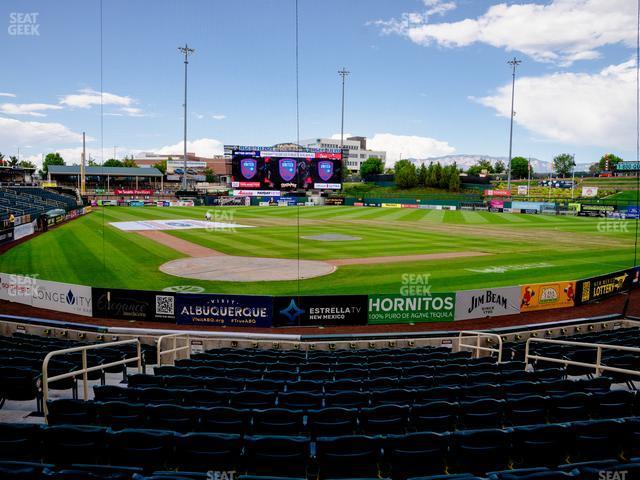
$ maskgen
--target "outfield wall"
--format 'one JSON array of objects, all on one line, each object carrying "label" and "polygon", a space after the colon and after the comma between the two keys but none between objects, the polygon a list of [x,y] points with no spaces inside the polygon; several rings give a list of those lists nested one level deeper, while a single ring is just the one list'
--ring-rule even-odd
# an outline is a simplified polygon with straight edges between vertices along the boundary
[{"label": "outfield wall", "polygon": [[417,278],[408,278],[397,294],[315,296],[283,296],[279,297],[252,295],[200,294],[99,288],[44,280],[31,276],[0,273],[0,299],[29,306],[89,317],[159,322],[182,325],[240,327],[261,327],[338,326],[386,324],[413,324],[427,322],[449,322],[516,314],[530,311],[573,307],[597,301],[639,287],[640,266],[590,278],[573,281],[551,282],[443,293],[431,293],[429,285]]}]

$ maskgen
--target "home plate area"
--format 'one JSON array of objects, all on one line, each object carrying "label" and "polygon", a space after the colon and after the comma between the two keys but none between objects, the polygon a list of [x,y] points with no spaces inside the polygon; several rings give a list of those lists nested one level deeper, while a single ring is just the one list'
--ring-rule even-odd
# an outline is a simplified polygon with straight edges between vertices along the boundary
[{"label": "home plate area", "polygon": [[161,220],[139,221],[111,222],[111,225],[123,231],[150,231],[173,230],[198,229],[212,229],[217,230],[239,228],[253,228],[253,226],[221,222],[186,219],[178,219],[174,220]]}]

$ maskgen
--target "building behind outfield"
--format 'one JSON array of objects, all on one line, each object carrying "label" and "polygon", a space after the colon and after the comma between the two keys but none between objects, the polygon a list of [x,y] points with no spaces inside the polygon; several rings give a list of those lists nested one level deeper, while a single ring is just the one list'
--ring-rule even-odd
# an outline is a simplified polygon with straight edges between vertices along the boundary
[{"label": "building behind outfield", "polygon": [[[386,152],[382,151],[367,150],[366,137],[355,136],[346,138],[343,143],[343,147],[349,151],[348,158],[345,158],[345,166],[351,173],[358,173],[363,162],[371,157],[378,158],[385,162],[386,158]],[[340,148],[340,139],[328,138],[314,138],[300,141],[300,145],[309,148],[319,148],[323,149],[330,148]]]}]

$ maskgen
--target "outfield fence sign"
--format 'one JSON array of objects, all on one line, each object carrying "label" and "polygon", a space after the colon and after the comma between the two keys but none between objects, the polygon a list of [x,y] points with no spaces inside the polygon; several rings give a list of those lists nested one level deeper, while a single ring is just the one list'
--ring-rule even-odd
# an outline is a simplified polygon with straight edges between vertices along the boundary
[{"label": "outfield fence sign", "polygon": [[637,268],[625,270],[581,280],[576,283],[576,304],[578,305],[600,300],[619,293],[627,291],[633,286],[637,286],[640,275],[640,267],[635,267]]},{"label": "outfield fence sign", "polygon": [[177,324],[244,327],[257,327],[268,328],[272,326],[273,297],[263,296],[227,295],[206,294],[176,294],[175,311]]},{"label": "outfield fence sign", "polygon": [[142,321],[151,321],[175,323],[175,294],[171,292],[158,292],[137,290],[92,288],[93,316],[101,318],[112,318]]},{"label": "outfield fence sign", "polygon": [[521,288],[520,312],[570,307],[575,306],[575,296],[576,282],[572,281],[554,282],[524,285]]},{"label": "outfield fence sign", "polygon": [[273,297],[273,327],[297,326],[333,326],[366,325],[368,320],[367,311],[367,303],[368,297],[364,295],[339,295],[335,296],[303,296]]},{"label": "outfield fence sign", "polygon": [[455,320],[462,320],[516,314],[520,313],[520,287],[503,287],[461,291],[456,293],[455,314]]},{"label": "outfield fence sign", "polygon": [[383,324],[423,322],[442,322],[454,320],[455,304],[455,293],[434,293],[427,296],[405,296],[400,294],[376,295],[368,295],[368,324]]}]

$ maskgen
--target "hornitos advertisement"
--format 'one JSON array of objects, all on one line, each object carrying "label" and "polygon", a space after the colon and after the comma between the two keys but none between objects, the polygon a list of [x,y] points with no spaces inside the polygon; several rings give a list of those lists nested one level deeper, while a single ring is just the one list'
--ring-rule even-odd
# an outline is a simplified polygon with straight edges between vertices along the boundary
[{"label": "hornitos advertisement", "polygon": [[525,285],[521,287],[521,291],[520,312],[569,307],[574,306],[575,300],[576,282],[572,281],[554,282]]},{"label": "hornitos advertisement", "polygon": [[455,308],[455,293],[433,293],[425,296],[405,296],[401,294],[375,295],[369,295],[368,324],[406,323],[421,322],[434,322],[453,321]]}]

